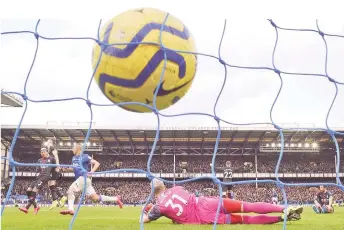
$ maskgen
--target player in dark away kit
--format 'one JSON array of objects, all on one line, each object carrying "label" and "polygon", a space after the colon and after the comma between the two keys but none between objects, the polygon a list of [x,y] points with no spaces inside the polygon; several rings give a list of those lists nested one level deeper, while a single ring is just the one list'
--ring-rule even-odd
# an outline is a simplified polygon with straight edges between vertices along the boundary
[{"label": "player in dark away kit", "polygon": [[[57,180],[60,180],[62,177],[59,167],[54,167],[51,172],[51,176],[49,181],[48,182],[49,187],[53,201],[51,206],[48,208],[51,210],[59,206],[62,207],[64,206],[68,198],[63,195],[62,191],[57,188]],[[56,164],[59,164],[59,160],[58,153],[54,145],[54,141],[52,139],[48,139],[46,146],[47,146],[48,152],[50,156],[55,158],[56,162]]]},{"label": "player in dark away kit", "polygon": [[[223,171],[223,182],[232,182],[233,173],[232,166],[230,161],[226,161],[226,166],[224,167],[215,167],[216,171],[217,170]],[[223,185],[223,190],[222,197],[225,198],[234,199],[233,185]]]},{"label": "player in dark away kit", "polygon": [[[41,189],[50,179],[50,175],[53,168],[54,167],[48,166],[41,165],[43,166],[39,166],[39,173],[35,180],[31,183],[27,190],[27,195],[29,199],[28,204],[24,207],[19,208],[19,210],[25,213],[27,213],[32,204],[34,207],[34,214],[37,214],[40,208],[37,204],[36,202],[36,198],[37,194]],[[38,161],[39,164],[56,164],[55,158],[49,155],[48,150],[46,147],[42,147],[44,148],[41,148],[41,157]]]},{"label": "player in dark away kit", "polygon": [[319,188],[320,191],[317,194],[314,200],[313,210],[318,214],[328,213],[332,213],[334,212],[333,203],[333,197],[331,193],[327,191],[325,187],[321,185]]}]

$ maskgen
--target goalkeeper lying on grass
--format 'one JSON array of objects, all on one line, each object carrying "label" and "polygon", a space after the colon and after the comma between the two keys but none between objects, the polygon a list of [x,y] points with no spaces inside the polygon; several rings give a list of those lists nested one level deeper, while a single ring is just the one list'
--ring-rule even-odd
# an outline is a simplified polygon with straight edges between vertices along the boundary
[{"label": "goalkeeper lying on grass", "polygon": [[[154,205],[150,204],[145,208],[143,218],[143,223],[148,223],[164,216],[170,219],[175,223],[184,224],[210,224],[214,223],[220,198],[216,197],[195,197],[195,195],[187,191],[182,187],[178,186],[168,189],[167,189],[162,181],[157,179],[153,179],[151,185],[154,189],[154,193],[156,200],[156,204]],[[284,213],[286,213],[287,221],[293,221],[300,220],[303,209],[302,207],[291,207],[286,209],[282,206],[266,203],[252,203],[224,198],[222,203],[218,217],[217,224],[271,224],[284,221]],[[263,215],[250,215],[238,214],[241,213],[249,213],[252,212]],[[281,213],[277,216],[265,215],[269,213]]]}]

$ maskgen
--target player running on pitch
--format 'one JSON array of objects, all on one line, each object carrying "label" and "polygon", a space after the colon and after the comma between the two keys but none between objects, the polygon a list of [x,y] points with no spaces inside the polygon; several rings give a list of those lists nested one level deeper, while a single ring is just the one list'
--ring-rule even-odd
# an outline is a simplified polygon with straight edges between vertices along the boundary
[{"label": "player running on pitch", "polygon": [[[67,197],[63,196],[62,190],[58,190],[57,185],[57,180],[61,179],[62,175],[59,167],[54,167],[51,172],[50,179],[48,183],[52,198],[53,201],[51,206],[49,208],[50,210],[55,208],[58,206],[63,207],[67,201]],[[46,144],[48,151],[49,155],[55,158],[56,162],[56,164],[59,164],[59,160],[58,153],[54,145],[54,141],[52,139],[48,139],[47,143]]]},{"label": "player running on pitch", "polygon": [[[53,168],[54,167],[48,166],[47,166],[41,165],[43,166],[39,166],[39,174],[36,179],[36,180],[31,183],[27,190],[27,195],[29,199],[28,204],[24,207],[19,208],[19,210],[25,213],[27,213],[32,204],[34,207],[34,214],[37,214],[40,208],[37,204],[36,202],[36,198],[37,194],[41,189],[45,183],[46,184],[49,181],[51,172]],[[38,161],[39,164],[56,164],[56,163],[55,159],[51,156],[49,155],[48,150],[46,147],[42,147],[41,150],[41,157]]]},{"label": "player running on pitch", "polygon": [[[67,171],[74,171],[75,176],[75,180],[69,188],[67,192],[68,202],[68,210],[64,210],[59,213],[65,215],[74,215],[74,211],[75,193],[81,192],[84,188],[85,184],[84,183],[85,181],[83,173],[80,167],[80,157],[82,160],[82,164],[84,168],[88,170],[90,165],[92,166],[90,172],[95,172],[101,164],[99,162],[91,158],[88,154],[84,154],[81,156],[82,147],[81,144],[76,144],[73,149],[74,155],[72,159],[72,165],[80,168],[71,168]],[[95,202],[114,202],[118,204],[121,209],[123,204],[118,196],[112,196],[98,195],[92,185],[92,182],[90,176],[86,180],[86,195]]]},{"label": "player running on pitch", "polygon": [[[197,198],[182,187],[178,186],[168,189],[167,189],[162,181],[158,179],[153,179],[151,185],[154,189],[154,193],[156,200],[156,205],[149,204],[144,211],[143,222],[148,223],[164,216],[170,219],[175,223],[184,224],[209,224],[214,223],[220,198],[216,197],[199,197]],[[248,213],[252,212],[260,214],[277,213],[287,213],[287,220],[292,221],[300,219],[303,208],[299,207],[285,209],[284,207],[267,203],[251,203],[224,198],[217,222],[219,224],[271,224],[283,221],[284,215],[277,216],[263,215],[255,215],[233,214],[236,213]]]},{"label": "player running on pitch", "polygon": [[321,185],[319,188],[320,191],[317,194],[314,200],[313,210],[318,214],[328,213],[332,213],[334,212],[333,203],[333,198],[332,194],[328,191],[327,191],[325,187]]}]

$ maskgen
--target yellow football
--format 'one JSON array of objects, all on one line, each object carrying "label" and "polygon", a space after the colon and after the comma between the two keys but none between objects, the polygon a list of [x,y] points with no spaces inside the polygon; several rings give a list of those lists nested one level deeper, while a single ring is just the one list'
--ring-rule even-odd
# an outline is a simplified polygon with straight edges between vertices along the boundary
[{"label": "yellow football", "polygon": [[[104,95],[111,101],[115,103],[128,102],[139,102],[153,107],[154,92],[155,93],[161,78],[165,61],[164,56],[164,50],[159,46],[160,42],[160,32],[167,15],[168,15],[161,34],[161,42],[167,49],[165,50],[167,59],[166,67],[160,88],[157,93],[156,102],[156,109],[162,110],[174,104],[182,98],[190,88],[196,72],[197,62],[197,56],[191,53],[183,53],[186,52],[196,52],[195,43],[191,33],[183,23],[175,17],[157,9],[145,8],[126,11],[113,18],[104,25],[100,31],[100,40],[107,44],[115,44],[101,47],[98,43],[94,44],[92,55],[92,65],[95,69],[99,60],[99,64],[94,77]],[[136,104],[120,106],[125,109],[136,112],[152,112],[152,110],[144,106]],[[174,50],[183,51],[178,53]]]}]

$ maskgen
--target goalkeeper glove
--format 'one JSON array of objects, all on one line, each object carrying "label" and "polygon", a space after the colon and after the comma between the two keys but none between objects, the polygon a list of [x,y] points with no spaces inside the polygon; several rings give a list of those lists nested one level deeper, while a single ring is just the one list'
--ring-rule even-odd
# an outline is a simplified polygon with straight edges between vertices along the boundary
[{"label": "goalkeeper glove", "polygon": [[151,202],[150,204],[149,204],[145,207],[144,212],[145,214],[149,214],[147,213],[152,209],[153,205]]}]

